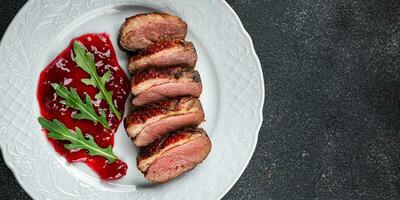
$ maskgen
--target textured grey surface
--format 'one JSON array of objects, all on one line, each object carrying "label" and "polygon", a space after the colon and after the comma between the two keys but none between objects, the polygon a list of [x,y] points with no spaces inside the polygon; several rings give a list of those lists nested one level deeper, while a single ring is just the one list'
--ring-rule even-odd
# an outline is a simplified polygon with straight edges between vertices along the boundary
[{"label": "textured grey surface", "polygon": [[[260,132],[259,141],[256,151],[244,174],[224,199],[389,199],[400,199],[400,60],[398,56],[400,52],[400,1],[392,0],[356,1],[352,0],[332,1],[273,1],[227,0],[238,14],[252,38],[263,67],[266,91],[266,97],[264,111],[264,123]],[[22,190],[5,164],[1,161],[0,175],[1,173],[0,199],[30,199]],[[2,0],[0,5],[1,29],[2,34],[24,1]]]}]

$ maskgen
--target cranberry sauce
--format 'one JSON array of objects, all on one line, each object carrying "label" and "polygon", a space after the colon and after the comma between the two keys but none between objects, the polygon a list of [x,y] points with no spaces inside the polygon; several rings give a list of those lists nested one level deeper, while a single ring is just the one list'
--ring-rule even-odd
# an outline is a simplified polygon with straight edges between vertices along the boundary
[{"label": "cranberry sauce", "polygon": [[[104,148],[114,144],[114,135],[122,119],[119,119],[111,113],[107,102],[103,100],[99,101],[95,99],[98,89],[92,86],[85,85],[81,80],[82,79],[91,77],[86,72],[77,66],[73,59],[73,42],[77,40],[81,42],[94,56],[98,74],[101,76],[109,69],[113,74],[106,84],[106,89],[113,92],[113,100],[118,110],[123,116],[125,104],[129,91],[129,79],[119,65],[111,42],[108,34],[104,33],[99,34],[86,34],[72,40],[68,47],[57,56],[41,73],[38,85],[37,96],[42,116],[48,120],[57,119],[63,123],[69,128],[75,130],[75,127],[79,127],[83,134],[91,134],[100,147]],[[71,116],[78,111],[68,108],[60,102],[61,98],[57,96],[54,90],[51,86],[51,83],[57,83],[65,85],[67,88],[74,87],[83,100],[86,93],[91,97],[95,109],[99,114],[98,109],[105,109],[107,120],[112,129],[106,129],[99,123],[96,124],[88,120],[75,120]],[[71,151],[64,148],[65,141],[54,140],[49,138],[49,140],[59,154],[65,157],[68,162],[84,162],[97,173],[102,180],[111,180],[120,178],[126,174],[127,164],[120,160],[117,160],[111,164],[102,156],[89,156],[86,150]]]}]

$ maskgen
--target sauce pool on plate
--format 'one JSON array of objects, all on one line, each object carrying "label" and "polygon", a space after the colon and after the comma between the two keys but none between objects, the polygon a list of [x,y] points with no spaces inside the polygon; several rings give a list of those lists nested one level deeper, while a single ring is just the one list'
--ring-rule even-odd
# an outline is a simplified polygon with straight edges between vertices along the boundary
[{"label": "sauce pool on plate", "polygon": [[[113,92],[112,98],[115,105],[123,117],[125,103],[129,93],[129,79],[119,65],[117,60],[116,55],[108,34],[104,33],[95,34],[86,34],[72,40],[68,47],[64,50],[41,72],[38,85],[37,96],[40,107],[41,115],[45,118],[49,120],[57,119],[63,123],[70,129],[75,130],[75,127],[79,127],[83,134],[91,134],[94,138],[95,142],[102,148],[106,148],[111,145],[114,145],[114,135],[118,127],[122,120],[118,118],[110,112],[110,108],[105,100],[97,100],[94,96],[100,91],[93,86],[84,84],[81,80],[91,76],[78,66],[74,61],[73,42],[78,41],[85,46],[88,51],[94,55],[94,59],[97,67],[97,73],[101,76],[109,69],[113,74],[106,84],[106,89]],[[97,173],[102,180],[111,180],[118,179],[125,175],[127,170],[127,164],[119,159],[111,164],[108,163],[107,159],[101,156],[92,156],[88,155],[86,150],[71,151],[63,147],[68,142],[47,138],[58,153],[64,157],[69,163],[78,162],[84,162],[93,170]],[[83,101],[86,93],[90,96],[96,112],[99,114],[98,109],[105,109],[106,117],[111,129],[106,129],[99,123],[95,123],[89,120],[76,120],[71,117],[77,111],[60,103],[61,99],[56,93],[50,83],[56,83],[75,88]]]}]

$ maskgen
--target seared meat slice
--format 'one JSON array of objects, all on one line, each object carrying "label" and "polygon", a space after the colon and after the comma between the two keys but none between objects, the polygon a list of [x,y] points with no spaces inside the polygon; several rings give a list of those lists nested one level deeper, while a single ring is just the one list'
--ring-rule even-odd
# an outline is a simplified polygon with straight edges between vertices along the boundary
[{"label": "seared meat slice", "polygon": [[164,41],[151,45],[147,48],[139,53],[138,55],[131,57],[129,62],[128,69],[130,73],[150,67],[163,67],[167,66],[178,65],[190,67],[194,67],[197,61],[197,54],[195,49],[193,43],[179,40],[174,41]]},{"label": "seared meat slice", "polygon": [[133,76],[131,83],[131,91],[135,96],[132,102],[134,105],[138,106],[153,102],[155,101],[164,100],[171,97],[188,96],[199,97],[202,91],[202,86],[201,82],[200,75],[196,70],[189,68],[177,66],[170,67],[155,69],[157,68],[152,68],[145,70],[136,72]]},{"label": "seared meat slice", "polygon": [[145,48],[154,43],[159,41],[166,40],[174,40],[178,39],[181,40],[185,39],[187,32],[187,24],[179,18],[179,17],[163,13],[148,13],[137,15],[127,18],[120,28],[119,43],[122,49],[129,51],[134,51]]},{"label": "seared meat slice", "polygon": [[200,102],[198,99],[191,97],[181,97],[183,98],[163,101],[158,102],[141,107],[140,107],[125,118],[124,125],[128,135],[132,138],[135,145],[140,146],[145,146],[169,132],[174,131],[186,126],[196,126],[204,121],[204,113]]},{"label": "seared meat slice", "polygon": [[153,182],[162,183],[170,180],[194,168],[207,157],[211,149],[211,143],[205,131],[202,129],[187,128],[162,138],[145,147],[139,154],[137,158],[137,164],[138,168],[145,176],[145,178]]}]

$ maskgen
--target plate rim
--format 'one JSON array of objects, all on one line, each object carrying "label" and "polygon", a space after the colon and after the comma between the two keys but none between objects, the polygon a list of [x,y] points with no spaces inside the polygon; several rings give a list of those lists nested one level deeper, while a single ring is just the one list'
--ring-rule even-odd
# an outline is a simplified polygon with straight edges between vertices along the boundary
[{"label": "plate rim", "polygon": [[[234,179],[228,187],[226,187],[226,190],[221,192],[218,199],[222,199],[232,188],[237,182],[243,174],[245,170],[248,166],[253,156],[257,146],[260,132],[263,122],[263,109],[265,101],[265,84],[262,67],[261,63],[257,55],[252,38],[243,25],[243,24],[239,17],[231,6],[224,0],[220,0],[229,11],[234,17],[239,26],[242,33],[246,38],[245,38],[249,43],[251,47],[250,49],[251,57],[255,58],[256,64],[257,73],[260,79],[261,97],[259,104],[260,108],[257,108],[259,119],[257,123],[257,127],[255,127],[255,131],[256,131],[252,147],[250,151],[250,156],[247,156],[247,160],[245,161],[245,165],[241,168]],[[0,144],[0,149],[6,166],[10,169],[18,183],[30,197],[36,199],[37,197],[33,192],[28,189],[24,183],[20,176],[17,175],[17,171],[11,164],[6,155],[7,149]],[[3,44],[7,34],[10,34],[11,27],[15,26],[17,20],[22,14],[26,9],[29,4],[36,0],[28,0],[19,10],[13,18],[7,27],[0,41],[0,48]]]},{"label": "plate rim", "polygon": [[219,199],[222,199],[233,187],[238,181],[248,166],[251,160],[254,155],[254,153],[258,144],[258,140],[262,124],[263,124],[263,109],[265,101],[265,94],[264,79],[261,62],[260,61],[255,49],[253,41],[250,35],[245,28],[240,18],[231,6],[224,0],[223,1],[223,2],[228,9],[235,18],[239,25],[243,34],[245,35],[251,46],[251,50],[252,56],[256,59],[257,65],[257,69],[260,76],[261,82],[260,81],[262,93],[261,91],[260,109],[259,107],[258,110],[260,119],[256,128],[257,133],[256,134],[253,143],[254,144],[251,151],[251,155],[247,157],[246,163],[242,168],[231,184],[224,193],[219,196]]}]

